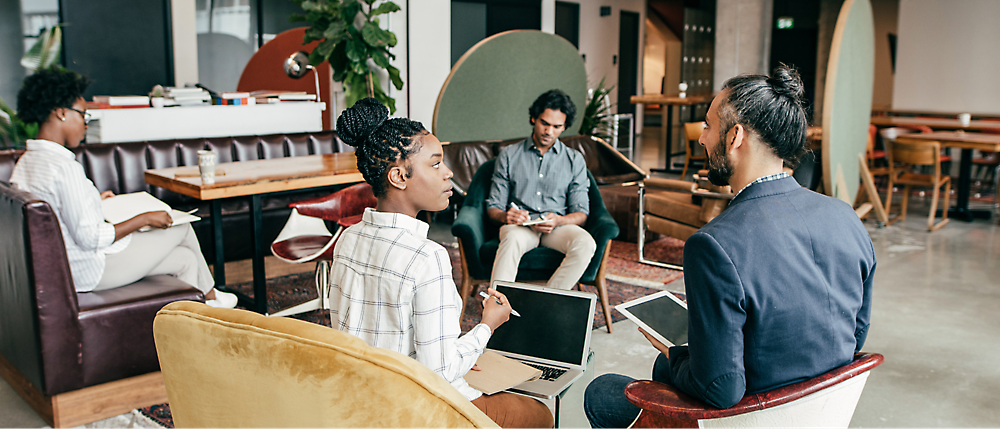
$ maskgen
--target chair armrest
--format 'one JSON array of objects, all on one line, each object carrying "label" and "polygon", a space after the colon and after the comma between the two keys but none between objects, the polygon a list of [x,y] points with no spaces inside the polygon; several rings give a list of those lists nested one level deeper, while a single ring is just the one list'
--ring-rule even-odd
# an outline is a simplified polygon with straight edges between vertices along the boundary
[{"label": "chair armrest", "polygon": [[643,181],[645,187],[673,191],[693,193],[697,188],[697,183],[680,180],[668,179],[663,178],[649,177]]},{"label": "chair armrest", "polygon": [[483,245],[485,241],[485,230],[484,211],[481,205],[471,205],[467,204],[462,207],[453,223],[451,230],[453,235],[462,241],[466,260],[468,262],[470,270],[479,274],[483,267],[479,255],[479,250]]},{"label": "chair armrest", "polygon": [[[606,243],[619,235],[620,231],[619,226],[605,206],[602,204],[596,212],[590,213],[585,224],[585,228],[591,235],[594,239],[600,251]],[[598,252],[594,255],[602,253]]]},{"label": "chair armrest", "polygon": [[690,396],[676,388],[659,382],[648,380],[635,381],[626,386],[625,393],[630,402],[645,410],[671,418],[690,420],[712,419],[733,416],[770,408],[790,402],[848,380],[872,369],[884,362],[882,354],[860,353],[855,355],[854,360],[850,363],[808,380],[764,392],[744,396],[742,400],[732,407],[724,409],[718,409]]}]

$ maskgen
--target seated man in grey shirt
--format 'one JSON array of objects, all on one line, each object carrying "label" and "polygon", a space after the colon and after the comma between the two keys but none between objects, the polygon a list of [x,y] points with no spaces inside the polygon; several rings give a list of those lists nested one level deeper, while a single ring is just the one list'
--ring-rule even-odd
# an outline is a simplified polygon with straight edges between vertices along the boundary
[{"label": "seated man in grey shirt", "polygon": [[[549,280],[546,286],[567,290],[573,288],[587,267],[596,249],[596,243],[589,233],[581,227],[585,222],[589,213],[589,180],[583,155],[565,146],[557,137],[572,123],[576,109],[569,96],[558,90],[550,90],[537,98],[529,109],[533,131],[530,138],[504,148],[497,158],[487,208],[489,217],[500,225],[500,242],[490,280],[514,281],[521,256],[540,245],[562,252],[567,256]],[[527,226],[520,225],[540,218],[547,221]]]}]

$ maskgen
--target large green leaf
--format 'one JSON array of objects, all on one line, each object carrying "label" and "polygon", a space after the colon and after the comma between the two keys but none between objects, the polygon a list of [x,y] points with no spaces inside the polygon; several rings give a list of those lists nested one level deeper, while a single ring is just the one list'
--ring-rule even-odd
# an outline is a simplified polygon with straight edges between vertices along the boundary
[{"label": "large green leaf", "polygon": [[371,58],[376,65],[382,68],[386,68],[390,66],[389,61],[385,53],[380,50],[378,50],[372,53]]},{"label": "large green leaf", "polygon": [[368,14],[372,17],[380,15],[395,12],[401,10],[399,6],[394,3],[390,1],[386,1],[375,8]]},{"label": "large green leaf", "polygon": [[361,32],[365,42],[372,46],[377,47],[395,46],[397,42],[396,38],[394,34],[379,27],[374,23],[366,23]]},{"label": "large green leaf", "polygon": [[53,64],[58,60],[61,47],[61,33],[60,26],[57,25],[42,32],[38,40],[29,50],[21,60],[21,65],[30,70],[35,71],[50,67]]},{"label": "large green leaf", "polygon": [[366,48],[362,42],[356,39],[351,39],[346,41],[347,46],[346,53],[348,59],[353,63],[359,63],[364,62],[367,56]]},{"label": "large green leaf", "polygon": [[340,41],[346,34],[346,23],[342,21],[337,21],[331,23],[327,29],[323,32],[323,36],[326,40],[331,41],[335,43]]},{"label": "large green leaf", "polygon": [[395,88],[398,90],[401,90],[403,86],[403,82],[400,76],[400,72],[397,68],[390,66],[385,67],[389,75],[390,80]]}]

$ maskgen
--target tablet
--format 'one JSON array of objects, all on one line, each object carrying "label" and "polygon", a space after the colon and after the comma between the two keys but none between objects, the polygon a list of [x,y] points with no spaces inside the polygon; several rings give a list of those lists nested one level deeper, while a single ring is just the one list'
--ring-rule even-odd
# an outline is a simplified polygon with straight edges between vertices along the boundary
[{"label": "tablet", "polygon": [[657,293],[643,297],[617,305],[615,309],[637,324],[641,328],[665,345],[670,346],[688,343],[688,320],[686,304],[669,291],[662,291]]}]

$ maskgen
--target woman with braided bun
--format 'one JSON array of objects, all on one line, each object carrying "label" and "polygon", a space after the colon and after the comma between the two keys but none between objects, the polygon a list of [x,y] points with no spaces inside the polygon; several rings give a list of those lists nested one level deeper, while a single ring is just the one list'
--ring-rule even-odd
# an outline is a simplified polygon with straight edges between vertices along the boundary
[{"label": "woman with braided bun", "polygon": [[429,225],[415,218],[420,211],[439,211],[446,208],[451,194],[451,170],[443,164],[442,144],[418,122],[403,118],[388,118],[388,109],[373,98],[365,98],[346,110],[337,120],[337,132],[342,140],[355,148],[358,167],[378,201],[376,209],[366,209],[361,222],[346,229],[335,246],[331,276],[330,303],[332,323],[339,329],[359,337],[371,345],[388,349],[410,356],[439,374],[469,400],[502,427],[553,427],[553,418],[548,407],[534,399],[509,393],[486,395],[468,385],[463,377],[470,370],[477,370],[474,364],[483,351],[493,331],[509,318],[511,308],[504,294],[491,290],[492,299],[485,299],[482,322],[464,335],[460,335],[461,299],[451,275],[452,271],[449,254],[443,246],[427,238]]}]

